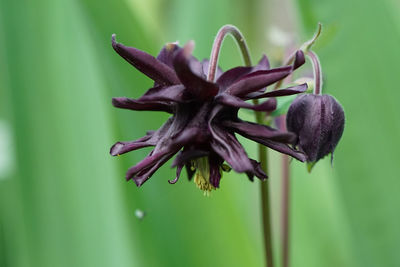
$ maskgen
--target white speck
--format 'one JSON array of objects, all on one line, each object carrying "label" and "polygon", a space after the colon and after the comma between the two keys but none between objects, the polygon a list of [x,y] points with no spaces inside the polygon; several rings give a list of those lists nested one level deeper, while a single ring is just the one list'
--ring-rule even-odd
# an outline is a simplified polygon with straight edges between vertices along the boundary
[{"label": "white speck", "polygon": [[136,209],[135,211],[135,215],[138,219],[142,220],[144,218],[145,214],[145,212],[139,209]]}]

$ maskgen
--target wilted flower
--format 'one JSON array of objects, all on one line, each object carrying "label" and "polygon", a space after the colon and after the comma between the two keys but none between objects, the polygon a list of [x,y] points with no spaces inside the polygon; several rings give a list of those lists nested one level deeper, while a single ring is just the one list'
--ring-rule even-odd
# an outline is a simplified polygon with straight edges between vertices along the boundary
[{"label": "wilted flower", "polygon": [[287,145],[293,142],[296,137],[293,133],[279,131],[267,126],[245,121],[238,118],[239,107],[257,111],[270,112],[276,108],[276,100],[273,98],[256,105],[245,102],[246,100],[295,94],[306,91],[307,86],[304,84],[289,88],[267,92],[263,88],[285,78],[305,62],[303,51],[298,51],[293,65],[270,69],[268,60],[265,55],[255,67],[237,67],[224,72],[217,70],[216,82],[207,81],[208,68],[209,64],[208,60],[199,61],[191,55],[194,43],[190,42],[182,49],[176,44],[166,44],[156,58],[140,50],[117,43],[113,34],[112,45],[116,52],[131,64],[154,81],[154,86],[138,99],[123,98],[113,98],[112,102],[115,107],[134,110],[164,111],[172,114],[165,124],[155,131],[151,131],[145,136],[135,141],[119,142],[112,146],[110,153],[114,156],[148,146],[155,146],[145,159],[129,169],[126,175],[127,180],[133,179],[139,187],[148,180],[157,169],[177,153],[173,166],[177,168],[176,178],[169,182],[174,183],[178,180],[182,169],[185,165],[190,180],[195,174],[195,182],[199,188],[207,192],[219,187],[222,172],[231,169],[222,162],[226,161],[236,172],[247,174],[251,180],[254,175],[261,179],[267,178],[258,162],[248,157],[244,149],[235,137],[236,133],[300,160],[304,161],[306,156]]},{"label": "wilted flower", "polygon": [[339,103],[331,95],[320,95],[309,94],[299,96],[294,100],[289,109],[287,115],[287,130],[296,133],[298,137],[296,144],[298,144],[300,150],[306,154],[307,158],[307,162],[314,163],[330,153],[332,153],[332,158],[336,146],[341,138],[344,128],[345,117],[343,109]]}]

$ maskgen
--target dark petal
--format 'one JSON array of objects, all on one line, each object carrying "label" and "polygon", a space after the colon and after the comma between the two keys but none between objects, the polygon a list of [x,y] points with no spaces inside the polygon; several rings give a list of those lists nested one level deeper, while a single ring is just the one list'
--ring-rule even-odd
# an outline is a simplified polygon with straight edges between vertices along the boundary
[{"label": "dark petal", "polygon": [[113,145],[110,150],[110,154],[113,156],[121,155],[122,154],[135,150],[145,147],[152,146],[156,145],[145,141],[138,141],[142,139],[140,139],[135,141],[122,142],[118,142]]},{"label": "dark petal", "polygon": [[136,165],[129,169],[126,176],[127,180],[132,178],[138,186],[142,185],[145,181],[149,179],[154,172],[167,161],[175,154],[187,143],[194,138],[197,132],[195,129],[186,129],[177,133],[175,133],[174,125],[175,119],[171,126],[165,132],[162,139],[158,141],[156,146],[145,159],[140,162]]},{"label": "dark petal", "polygon": [[169,180],[167,181],[171,184],[174,184],[179,180],[181,171],[182,171],[183,165],[181,166],[177,166],[176,171],[176,176],[173,180]]},{"label": "dark petal", "polygon": [[179,103],[184,102],[189,100],[188,96],[187,98],[187,93],[185,93],[185,87],[182,85],[172,85],[174,86],[170,86],[164,87],[158,86],[150,89],[141,97],[137,100],[139,101],[146,102],[177,102]]},{"label": "dark petal", "polygon": [[283,67],[281,68],[262,71],[258,71],[244,76],[229,87],[225,92],[233,95],[240,96],[244,96],[250,93],[255,92],[280,80],[284,78],[289,75],[291,71],[291,67]]},{"label": "dark petal", "polygon": [[187,174],[188,179],[190,182],[193,177],[196,171],[192,169],[191,164],[185,164],[185,167]]},{"label": "dark petal", "polygon": [[223,125],[232,129],[243,136],[248,137],[255,137],[268,139],[285,143],[293,143],[296,139],[296,135],[292,133],[288,132],[283,132],[275,129],[268,126],[258,124],[250,122],[240,121],[236,122],[232,121],[223,121]]},{"label": "dark petal", "polygon": [[270,64],[268,59],[266,55],[264,54],[256,66],[254,66],[252,72],[253,72],[261,70],[266,70],[270,69]]},{"label": "dark petal", "polygon": [[251,162],[253,166],[253,170],[252,172],[248,172],[247,174],[250,180],[253,181],[253,177],[254,175],[259,178],[259,179],[264,180],[268,178],[267,174],[262,170],[260,163],[252,159],[250,159],[250,163]]},{"label": "dark petal", "polygon": [[156,131],[151,131],[147,133],[147,135],[135,141],[125,142],[118,142],[111,147],[110,152],[111,155],[114,156],[120,155],[134,150],[149,146],[155,146],[160,139],[165,133],[168,130],[172,123],[172,118],[170,118],[164,123],[162,127],[161,127]]},{"label": "dark petal", "polygon": [[216,188],[219,188],[219,185],[221,177],[221,166],[224,160],[218,155],[215,153],[213,153],[209,155],[208,159],[210,170],[210,176],[209,180],[212,185]]},{"label": "dark petal", "polygon": [[[196,171],[191,169],[192,163],[191,165],[191,160],[209,155],[209,151],[206,151],[194,149],[188,149],[185,147],[176,157],[172,164],[172,167],[177,167],[177,177],[179,177],[178,174],[178,168],[179,170],[179,175],[183,166],[185,166],[189,180],[192,180],[191,179],[195,172]],[[176,177],[174,181],[178,179]]]},{"label": "dark petal", "polygon": [[321,138],[319,151],[318,155],[317,160],[323,158],[326,154],[332,153],[332,158],[335,149],[343,133],[345,121],[344,113],[343,109],[339,103],[337,102],[335,98],[329,95],[322,95],[322,104],[324,109],[322,113],[323,121],[321,121],[322,125],[321,130]]},{"label": "dark petal", "polygon": [[119,97],[117,98],[112,98],[112,103],[114,107],[125,109],[136,110],[140,111],[144,110],[149,111],[162,111],[170,113],[173,113],[173,109],[172,106],[164,103],[158,102],[141,101],[129,98],[123,97]]},{"label": "dark petal", "polygon": [[247,138],[264,145],[272,149],[277,151],[291,156],[303,162],[306,161],[306,157],[303,153],[292,148],[286,144],[262,138],[260,138],[252,136],[248,136]]},{"label": "dark petal", "polygon": [[173,68],[173,56],[176,50],[180,49],[180,48],[177,43],[167,43],[161,50],[158,55],[157,57],[157,61],[158,60],[170,67]]},{"label": "dark petal", "polygon": [[308,94],[299,96],[294,100],[289,108],[287,115],[287,129],[292,132],[296,133],[298,136],[298,142],[299,147],[307,156],[307,161],[313,162],[317,161],[321,140],[321,121],[323,117],[321,113],[323,110],[322,96],[318,95]]},{"label": "dark petal", "polygon": [[344,128],[344,113],[342,107],[332,96],[326,95],[303,95],[294,100],[288,111],[287,118],[287,128],[298,134],[298,141],[299,149],[303,151],[307,156],[307,161],[311,162],[315,162],[322,158],[328,154],[333,152],[342,135]]},{"label": "dark petal", "polygon": [[214,124],[210,124],[209,127],[212,134],[213,138],[210,143],[213,150],[225,160],[235,171],[240,173],[252,170],[252,165],[245,151],[234,135],[220,127]]},{"label": "dark petal", "polygon": [[173,69],[164,63],[150,55],[144,52],[133,47],[127,47],[121,44],[116,42],[115,37],[115,33],[112,36],[112,45],[115,51],[122,57],[132,65],[147,76],[152,79],[158,84],[166,85],[177,84],[179,83],[179,80],[175,73]]},{"label": "dark petal", "polygon": [[275,90],[269,92],[263,93],[254,93],[250,95],[247,95],[246,98],[252,99],[256,99],[268,97],[275,97],[292,95],[302,93],[306,91],[308,87],[306,83],[303,84],[283,89]]},{"label": "dark petal", "polygon": [[200,150],[196,149],[184,149],[179,153],[172,164],[172,167],[178,166],[182,166],[186,164],[189,164],[191,160],[209,155],[209,151]]},{"label": "dark petal", "polygon": [[138,187],[142,185],[146,181],[167,161],[178,151],[161,151],[163,152],[155,153],[151,152],[146,158],[134,166],[129,169],[126,175],[126,180],[133,179]]},{"label": "dark petal", "polygon": [[[202,68],[203,76],[206,78],[208,74],[209,66],[209,61],[208,59],[204,59],[201,63],[202,64]],[[218,66],[215,74],[215,79],[217,79],[223,74],[223,70]]]},{"label": "dark petal", "polygon": [[218,78],[217,79],[216,83],[220,86],[220,92],[221,92],[225,91],[228,87],[238,80],[243,76],[249,74],[249,73],[261,70],[266,70],[270,69],[269,62],[266,56],[264,55],[256,66],[252,67],[244,67],[242,66],[233,68],[225,72]]},{"label": "dark petal", "polygon": [[338,143],[342,136],[344,130],[345,122],[345,116],[344,111],[341,105],[335,98],[330,96],[332,100],[328,101],[330,104],[330,108],[327,109],[327,113],[331,115],[333,117],[332,120],[332,138],[330,141],[330,150],[332,153],[332,159],[333,157],[333,153]]},{"label": "dark petal", "polygon": [[304,55],[302,51],[297,51],[295,59],[293,65],[268,70],[264,70],[253,72],[244,76],[239,80],[230,86],[226,91],[227,93],[238,96],[243,96],[253,92],[255,92],[284,78],[291,74],[295,69],[304,64]]},{"label": "dark petal", "polygon": [[298,68],[304,64],[305,63],[305,59],[304,52],[301,50],[297,50],[295,55],[295,59],[293,65],[292,64],[293,70],[294,70]]},{"label": "dark petal", "polygon": [[213,164],[211,165],[210,163],[210,174],[209,181],[215,188],[219,188],[219,187],[221,176],[220,166],[218,165]]},{"label": "dark petal", "polygon": [[202,100],[210,98],[216,95],[218,91],[218,86],[215,84],[207,81],[203,78],[198,75],[193,69],[191,65],[196,65],[197,61],[194,60],[191,56],[191,52],[193,48],[193,43],[189,42],[185,47],[177,52],[174,58],[174,68],[181,82],[192,95]]},{"label": "dark petal", "polygon": [[272,111],[276,109],[277,103],[275,98],[270,99],[260,104],[256,105],[251,104],[244,101],[238,97],[231,95],[223,93],[218,95],[215,99],[216,102],[224,105],[238,108],[242,108],[251,109],[257,111],[262,111],[267,112]]},{"label": "dark petal", "polygon": [[220,90],[221,92],[225,91],[228,87],[239,79],[243,76],[249,73],[253,70],[253,67],[236,67],[224,72],[217,80],[216,78],[216,83],[220,86]]}]

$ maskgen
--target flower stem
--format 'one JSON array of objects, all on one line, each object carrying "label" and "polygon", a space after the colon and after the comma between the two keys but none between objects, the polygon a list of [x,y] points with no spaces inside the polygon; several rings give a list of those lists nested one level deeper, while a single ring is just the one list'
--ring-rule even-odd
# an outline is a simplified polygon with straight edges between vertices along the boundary
[{"label": "flower stem", "polygon": [[314,76],[315,87],[314,88],[314,94],[318,95],[322,94],[322,72],[320,62],[318,57],[312,50],[308,50],[310,51],[307,51],[307,54],[311,60],[313,68]]},{"label": "flower stem", "polygon": [[[289,267],[289,239],[290,235],[289,228],[289,223],[290,215],[289,217],[290,203],[290,179],[289,158],[286,154],[282,154],[282,159],[281,163],[282,169],[281,180],[282,184],[281,206],[282,206],[281,213],[281,253],[282,267]],[[287,131],[286,124],[286,115],[283,115],[278,118],[279,122],[279,129],[283,131]]]},{"label": "flower stem", "polygon": [[289,221],[290,197],[289,199],[290,193],[290,180],[289,161],[289,157],[286,155],[282,155],[282,209],[281,218],[282,228],[281,232],[282,248],[282,267],[289,267]]},{"label": "flower stem", "polygon": [[224,25],[218,32],[216,36],[213,44],[211,53],[210,57],[210,61],[208,75],[207,79],[213,82],[215,79],[215,75],[218,63],[219,56],[222,43],[227,35],[230,34],[234,37],[241,51],[244,62],[246,66],[251,66],[251,60],[249,50],[244,37],[237,27],[231,25]]},{"label": "flower stem", "polygon": [[[226,35],[231,34],[234,38],[241,51],[244,62],[246,66],[252,66],[249,50],[244,37],[238,29],[232,25],[224,25],[218,32],[213,44],[210,61],[207,80],[214,82],[216,71],[218,64],[218,59],[223,40],[225,39]],[[268,180],[260,183],[261,203],[262,216],[263,234],[263,238],[265,249],[266,267],[273,267],[273,255],[271,229],[269,186]],[[259,144],[258,146],[259,160],[261,167],[267,175],[267,150],[263,145]],[[260,124],[265,124],[265,119],[264,121],[265,114],[261,112],[255,112],[256,122]],[[258,104],[258,100],[253,100],[254,104]]]}]

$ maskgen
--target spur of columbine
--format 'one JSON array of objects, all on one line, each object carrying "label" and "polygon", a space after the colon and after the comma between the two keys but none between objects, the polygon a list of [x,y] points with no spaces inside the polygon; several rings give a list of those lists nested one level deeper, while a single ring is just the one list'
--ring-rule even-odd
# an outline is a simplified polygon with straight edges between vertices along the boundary
[{"label": "spur of columbine", "polygon": [[[189,41],[183,48],[174,43],[166,44],[156,58],[140,50],[117,43],[113,34],[111,43],[115,51],[133,66],[153,80],[155,84],[142,97],[135,99],[123,97],[113,98],[112,103],[115,107],[132,110],[163,111],[173,115],[157,130],[147,132],[146,136],[134,141],[118,142],[111,147],[110,154],[114,156],[145,147],[154,146],[153,150],[141,161],[127,171],[126,178],[134,180],[138,187],[145,182],[166,162],[177,154],[171,166],[176,167],[176,178],[168,182],[173,183],[178,181],[181,171],[185,167],[190,181],[193,176],[197,186],[206,193],[219,187],[222,171],[227,171],[231,168],[238,173],[246,173],[250,180],[255,176],[261,179],[268,178],[257,161],[249,158],[244,149],[235,136],[236,133],[282,153],[289,155],[301,161],[305,161],[305,155],[289,146],[297,137],[293,133],[279,131],[267,126],[241,120],[238,116],[238,110],[242,108],[262,112],[272,112],[276,107],[276,97],[301,93],[307,89],[307,84],[267,92],[266,87],[285,78],[305,62],[302,50],[297,51],[292,65],[271,69],[267,57],[263,56],[256,66],[250,67],[236,67],[224,72],[218,68],[216,72],[215,82],[207,80],[209,60],[198,61],[192,54],[194,43]],[[264,102],[252,104],[245,101],[258,99],[268,98]]]}]

